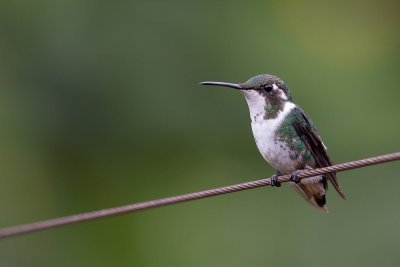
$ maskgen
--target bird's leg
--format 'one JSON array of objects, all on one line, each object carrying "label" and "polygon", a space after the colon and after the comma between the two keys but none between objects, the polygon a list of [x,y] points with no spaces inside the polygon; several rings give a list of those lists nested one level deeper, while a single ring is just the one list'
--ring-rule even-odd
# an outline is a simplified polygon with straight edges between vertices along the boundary
[{"label": "bird's leg", "polygon": [[297,184],[298,183],[302,180],[298,178],[297,179],[297,175],[303,170],[297,170],[293,172],[290,177],[290,181],[291,181]]},{"label": "bird's leg", "polygon": [[278,170],[275,175],[271,176],[271,180],[270,184],[273,188],[274,186],[276,187],[280,187],[281,185],[281,183],[277,181],[277,176],[280,176],[281,174]]}]

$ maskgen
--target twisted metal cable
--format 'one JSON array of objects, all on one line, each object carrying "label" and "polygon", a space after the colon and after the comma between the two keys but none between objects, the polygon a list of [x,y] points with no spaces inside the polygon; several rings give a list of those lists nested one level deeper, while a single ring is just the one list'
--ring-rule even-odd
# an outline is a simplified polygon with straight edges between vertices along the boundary
[{"label": "twisted metal cable", "polygon": [[[181,195],[154,200],[133,204],[112,208],[74,215],[27,224],[3,229],[0,230],[0,239],[22,234],[74,223],[105,217],[156,207],[203,198],[224,194],[270,185],[271,179],[267,178],[224,187],[217,188],[198,192]],[[396,160],[400,160],[400,152],[389,154],[340,164],[327,167],[310,170],[300,171],[296,178],[302,179],[327,173],[343,171],[362,167]],[[277,176],[277,182],[286,182],[290,181],[290,175]]]}]

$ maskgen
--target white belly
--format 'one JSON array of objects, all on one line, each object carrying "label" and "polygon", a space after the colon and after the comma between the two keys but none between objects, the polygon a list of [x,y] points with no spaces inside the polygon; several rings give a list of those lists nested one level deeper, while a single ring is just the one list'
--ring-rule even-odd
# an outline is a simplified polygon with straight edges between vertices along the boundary
[{"label": "white belly", "polygon": [[263,122],[252,122],[252,128],[255,141],[260,152],[264,159],[275,169],[283,174],[292,173],[295,169],[295,162],[290,158],[289,149],[286,143],[275,139],[276,133],[276,127],[267,120]]}]

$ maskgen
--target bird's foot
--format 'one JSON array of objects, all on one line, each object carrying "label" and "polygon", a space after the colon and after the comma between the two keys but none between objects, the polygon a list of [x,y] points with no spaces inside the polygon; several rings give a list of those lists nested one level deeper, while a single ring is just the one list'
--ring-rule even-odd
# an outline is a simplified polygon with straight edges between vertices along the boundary
[{"label": "bird's foot", "polygon": [[296,184],[300,182],[302,180],[298,178],[297,179],[297,175],[301,172],[301,170],[297,170],[293,172],[290,177],[290,181],[296,183]]},{"label": "bird's foot", "polygon": [[275,175],[271,176],[271,180],[270,184],[273,188],[274,186],[276,187],[280,187],[281,185],[281,183],[277,181],[277,178],[278,174],[273,174]]}]

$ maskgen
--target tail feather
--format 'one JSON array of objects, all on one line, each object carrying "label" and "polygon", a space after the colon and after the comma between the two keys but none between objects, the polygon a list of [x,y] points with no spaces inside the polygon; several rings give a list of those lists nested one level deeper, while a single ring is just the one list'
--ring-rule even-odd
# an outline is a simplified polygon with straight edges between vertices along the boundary
[{"label": "tail feather", "polygon": [[291,182],[290,185],[308,202],[313,206],[320,210],[324,212],[328,212],[326,205],[326,197],[325,197],[327,186],[326,178],[324,176],[321,181],[316,183],[298,183],[298,184]]}]

